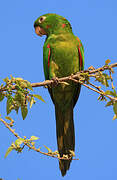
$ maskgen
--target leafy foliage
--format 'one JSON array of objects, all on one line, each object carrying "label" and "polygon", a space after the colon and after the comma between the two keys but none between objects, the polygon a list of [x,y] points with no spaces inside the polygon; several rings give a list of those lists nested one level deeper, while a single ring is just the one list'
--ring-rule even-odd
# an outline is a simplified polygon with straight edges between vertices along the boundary
[{"label": "leafy foliage", "polygon": [[[82,82],[86,82],[87,85],[89,85],[89,90],[91,86],[92,87],[94,88],[92,89],[100,94],[98,98],[98,100],[102,101],[106,101],[108,103],[104,106],[106,107],[111,106],[113,106],[113,110],[115,114],[113,118],[113,120],[117,119],[117,93],[115,88],[113,84],[113,81],[112,74],[114,74],[114,70],[108,65],[111,61],[108,58],[105,62],[105,65],[103,67],[107,68],[108,71],[103,72],[101,71],[96,72],[94,75],[90,75],[90,73],[89,72],[83,73],[81,75],[81,80]],[[94,83],[96,81],[105,87],[106,88],[105,92],[104,90],[102,90],[101,86],[96,86]],[[91,84],[92,80],[93,78],[93,84],[92,82]],[[95,69],[94,67],[93,69]]]},{"label": "leafy foliage", "polygon": [[35,105],[35,98],[40,100],[44,102],[45,102],[41,96],[36,94],[32,94],[33,89],[30,82],[21,78],[15,78],[11,76],[11,79],[8,78],[8,77],[3,80],[5,84],[5,85],[2,84],[0,88],[0,101],[2,101],[6,96],[7,100],[6,107],[7,115],[9,115],[13,109],[14,110],[15,110],[17,114],[19,110],[20,107],[21,109],[22,118],[25,119],[28,113],[28,102],[30,105],[30,109],[34,103]]}]

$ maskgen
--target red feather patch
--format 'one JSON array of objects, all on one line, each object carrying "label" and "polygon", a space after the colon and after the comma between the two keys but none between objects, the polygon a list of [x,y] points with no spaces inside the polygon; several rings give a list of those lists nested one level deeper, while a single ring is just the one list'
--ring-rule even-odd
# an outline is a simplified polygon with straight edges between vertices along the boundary
[{"label": "red feather patch", "polygon": [[78,51],[79,57],[80,69],[81,71],[82,68],[82,64],[83,66],[82,61],[82,57],[80,47],[78,45]]},{"label": "red feather patch", "polygon": [[80,40],[77,36],[78,44],[78,50],[79,58],[79,62],[80,70],[81,70],[83,65],[83,61],[81,52],[80,47],[82,46],[80,42]]},{"label": "red feather patch", "polygon": [[46,28],[48,29],[52,26],[49,25],[47,25]]},{"label": "red feather patch", "polygon": [[62,28],[64,28],[66,25],[67,24],[62,24]]},{"label": "red feather patch", "polygon": [[47,48],[49,48],[48,59],[48,69],[50,65],[50,43],[49,45],[48,43]]}]

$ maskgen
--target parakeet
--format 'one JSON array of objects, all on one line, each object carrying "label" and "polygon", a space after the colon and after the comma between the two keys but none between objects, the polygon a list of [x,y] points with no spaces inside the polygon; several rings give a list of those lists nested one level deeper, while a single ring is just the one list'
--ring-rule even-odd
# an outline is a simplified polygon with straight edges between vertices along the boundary
[{"label": "parakeet", "polygon": [[[34,26],[36,34],[40,36],[45,35],[47,36],[43,47],[43,63],[45,78],[47,80],[59,78],[68,76],[84,69],[84,49],[80,39],[73,34],[71,25],[67,19],[59,15],[55,14],[46,14],[41,16],[34,22]],[[81,85],[76,83],[72,81],[68,81],[67,83],[60,83],[53,87],[47,87],[55,107],[56,125],[57,142],[58,146],[58,150],[60,157],[66,156],[69,157],[69,160],[59,160],[59,167],[61,171],[63,177],[69,169],[75,147],[75,137],[74,130],[73,113],[73,109],[76,103],[80,93]]]}]

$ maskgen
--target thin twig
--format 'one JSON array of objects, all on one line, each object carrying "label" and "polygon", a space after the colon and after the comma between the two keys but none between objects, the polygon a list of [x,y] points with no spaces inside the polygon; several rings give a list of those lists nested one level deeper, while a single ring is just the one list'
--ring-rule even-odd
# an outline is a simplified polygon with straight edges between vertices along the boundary
[{"label": "thin twig", "polygon": [[[68,158],[70,157],[66,158],[62,157],[58,157],[57,154],[46,153],[41,151],[40,149],[35,148],[35,147],[30,145],[30,144],[25,141],[23,141],[24,144],[30,148],[28,149],[31,149],[44,155],[59,159],[66,160],[70,160],[71,158],[72,157]],[[20,139],[21,138],[8,124],[8,123],[1,118],[0,117],[0,121],[4,124],[6,128],[8,128],[11,133],[17,138]],[[75,158],[73,159],[71,160],[80,160]]]},{"label": "thin twig", "polygon": [[[113,101],[117,101],[117,98],[115,97],[113,97],[109,95],[105,94],[105,92],[97,86],[89,82],[89,84],[98,90],[98,92],[96,93],[98,93],[105,96],[111,100]],[[94,90],[93,87],[92,90]],[[95,90],[95,92],[96,92],[96,91]]]},{"label": "thin twig", "polygon": [[[86,87],[89,89],[101,95],[108,97],[109,99],[113,101],[117,101],[117,98],[116,97],[112,97],[112,96],[105,94],[105,92],[102,90],[99,87],[89,82],[90,85],[93,86],[94,88],[91,87],[84,83],[85,82],[80,81],[73,78],[72,77],[70,77],[70,80],[74,81],[75,83],[79,83]],[[94,88],[96,88],[95,90]],[[96,90],[97,89],[97,90]]]}]

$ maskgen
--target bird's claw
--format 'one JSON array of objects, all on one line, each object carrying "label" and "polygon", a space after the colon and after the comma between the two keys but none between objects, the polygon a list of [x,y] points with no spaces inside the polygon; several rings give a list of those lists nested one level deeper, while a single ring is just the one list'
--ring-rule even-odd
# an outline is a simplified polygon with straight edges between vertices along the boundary
[{"label": "bird's claw", "polygon": [[55,77],[50,80],[54,81],[52,83],[52,87],[54,87],[58,85],[59,83],[59,79],[56,77]]}]

